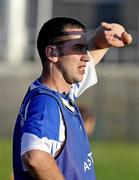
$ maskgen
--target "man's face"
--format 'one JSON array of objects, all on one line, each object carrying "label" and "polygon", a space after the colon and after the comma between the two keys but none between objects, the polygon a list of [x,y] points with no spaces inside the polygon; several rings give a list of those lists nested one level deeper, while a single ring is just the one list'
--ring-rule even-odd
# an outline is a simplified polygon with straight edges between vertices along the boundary
[{"label": "man's face", "polygon": [[86,62],[90,60],[87,59],[89,59],[87,53],[87,42],[86,33],[82,31],[82,29],[77,28],[76,30],[75,28],[73,29],[70,28],[65,31],[70,33],[68,34],[70,35],[62,36],[60,40],[65,42],[64,45],[61,45],[60,51],[59,61],[58,59],[57,66],[58,68],[61,72],[66,82],[67,82],[70,84],[80,82],[83,80],[83,76],[85,72]]}]

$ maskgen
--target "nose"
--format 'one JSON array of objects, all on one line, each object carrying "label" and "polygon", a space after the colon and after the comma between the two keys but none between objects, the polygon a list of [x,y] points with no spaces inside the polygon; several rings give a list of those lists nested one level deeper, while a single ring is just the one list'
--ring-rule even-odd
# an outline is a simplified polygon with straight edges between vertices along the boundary
[{"label": "nose", "polygon": [[90,56],[91,56],[88,52],[88,50],[86,53],[82,55],[82,61],[87,62],[89,62],[91,60]]}]

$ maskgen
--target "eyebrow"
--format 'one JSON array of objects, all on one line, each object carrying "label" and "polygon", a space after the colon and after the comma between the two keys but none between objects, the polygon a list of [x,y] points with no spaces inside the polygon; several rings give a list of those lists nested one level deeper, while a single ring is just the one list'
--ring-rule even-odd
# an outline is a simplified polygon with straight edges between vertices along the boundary
[{"label": "eyebrow", "polygon": [[84,47],[88,49],[88,43],[77,43],[79,44],[75,44],[72,46],[76,48],[77,47],[85,48]]},{"label": "eyebrow", "polygon": [[84,47],[82,46],[87,46],[87,43],[77,43],[79,44],[74,44],[75,48],[77,46]]}]

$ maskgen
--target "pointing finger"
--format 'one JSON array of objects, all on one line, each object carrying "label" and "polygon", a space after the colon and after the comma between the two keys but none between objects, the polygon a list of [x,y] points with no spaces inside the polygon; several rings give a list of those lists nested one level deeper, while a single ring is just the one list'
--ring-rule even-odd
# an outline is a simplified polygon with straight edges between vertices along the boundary
[{"label": "pointing finger", "polygon": [[106,22],[102,22],[101,25],[103,28],[110,29],[112,28],[112,24]]}]

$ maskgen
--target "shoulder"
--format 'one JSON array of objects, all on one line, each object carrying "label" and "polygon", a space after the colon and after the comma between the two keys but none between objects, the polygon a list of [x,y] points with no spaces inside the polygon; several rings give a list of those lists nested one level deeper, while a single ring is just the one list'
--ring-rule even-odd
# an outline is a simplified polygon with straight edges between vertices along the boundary
[{"label": "shoulder", "polygon": [[34,134],[38,136],[39,137],[47,137],[51,136],[51,132],[55,131],[54,136],[58,137],[60,122],[60,109],[56,99],[51,96],[43,94],[41,94],[32,98],[29,103],[26,109],[25,115],[26,115],[25,119],[24,128],[24,132],[26,132]]},{"label": "shoulder", "polygon": [[28,110],[35,109],[37,110],[35,111],[39,111],[41,112],[42,110],[49,111],[49,113],[51,112],[55,112],[53,111],[57,112],[59,108],[58,102],[57,102],[56,98],[55,98],[52,96],[45,94],[39,94],[35,96],[30,100],[28,108]]}]

